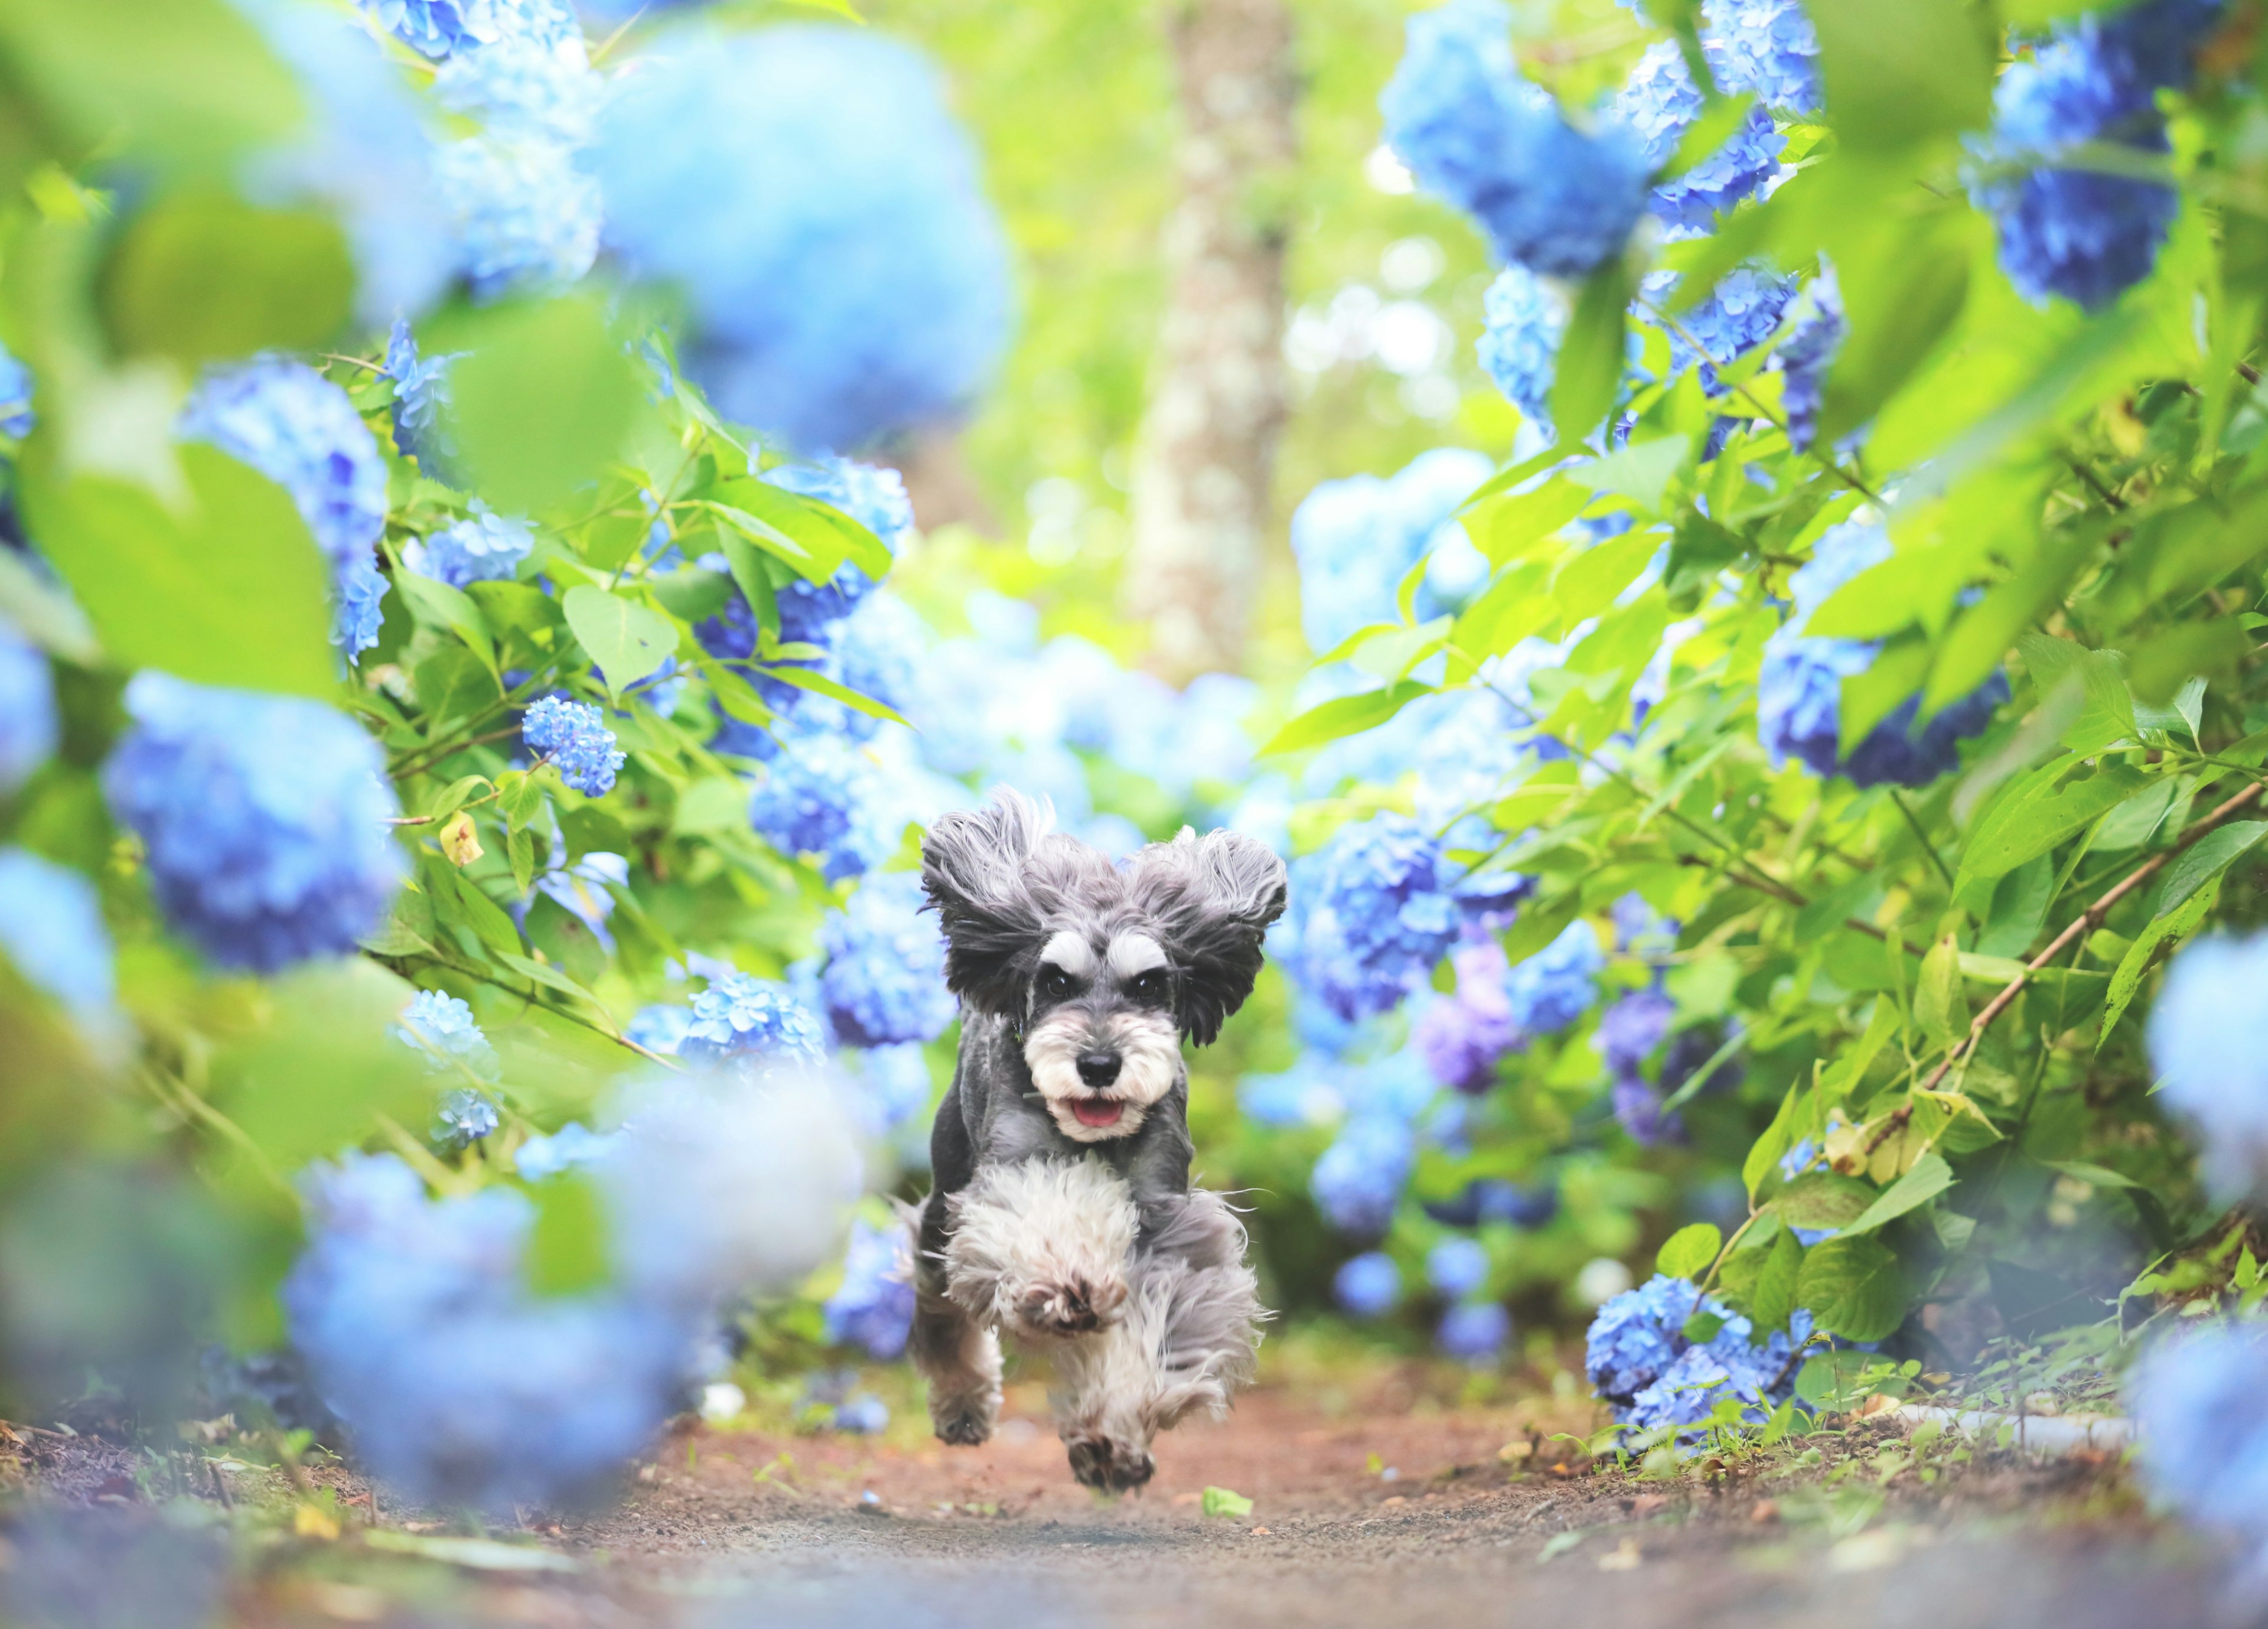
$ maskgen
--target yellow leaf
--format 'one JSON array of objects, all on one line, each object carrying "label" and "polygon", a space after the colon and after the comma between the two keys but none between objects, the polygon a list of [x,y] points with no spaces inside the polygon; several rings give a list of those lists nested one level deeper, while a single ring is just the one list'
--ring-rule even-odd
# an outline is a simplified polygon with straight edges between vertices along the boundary
[{"label": "yellow leaf", "polygon": [[463,867],[480,859],[485,851],[478,839],[475,825],[470,814],[461,811],[445,825],[438,837],[442,851],[453,865]]},{"label": "yellow leaf", "polygon": [[298,1537],[329,1541],[337,1540],[342,1531],[336,1517],[316,1505],[302,1503],[297,1507],[294,1515],[294,1532]]}]

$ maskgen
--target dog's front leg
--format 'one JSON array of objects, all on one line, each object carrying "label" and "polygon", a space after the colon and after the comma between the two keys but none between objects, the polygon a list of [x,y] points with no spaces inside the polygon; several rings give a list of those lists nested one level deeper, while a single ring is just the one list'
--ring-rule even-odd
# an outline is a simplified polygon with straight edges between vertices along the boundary
[{"label": "dog's front leg", "polygon": [[1137,1207],[1123,1179],[1099,1161],[1031,1160],[981,1167],[969,1187],[950,1197],[951,1234],[943,1251],[944,1285],[952,1300],[973,1319],[1042,1343],[1059,1341],[1109,1327],[1121,1317],[1128,1293],[1125,1272],[1139,1226]]},{"label": "dog's front leg", "polygon": [[934,1194],[912,1218],[916,1234],[915,1270],[916,1306],[907,1353],[929,1383],[929,1405],[936,1436],[950,1445],[977,1445],[990,1439],[1001,1405],[1002,1359],[997,1332],[985,1322],[973,1316],[947,1294],[944,1255],[949,1245],[941,1201]]}]

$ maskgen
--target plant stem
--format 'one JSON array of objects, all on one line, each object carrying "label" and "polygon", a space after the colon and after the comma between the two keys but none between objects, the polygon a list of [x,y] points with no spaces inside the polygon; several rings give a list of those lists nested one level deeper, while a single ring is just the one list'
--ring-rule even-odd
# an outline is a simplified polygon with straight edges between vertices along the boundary
[{"label": "plant stem", "polygon": [[1896,786],[1889,788],[1891,800],[1896,805],[1933,865],[1943,879],[1950,894],[1955,888],[1955,877],[1912,809]]},{"label": "plant stem", "polygon": [[2172,848],[2152,857],[2109,889],[2072,921],[1999,991],[1972,1021],[1968,1036],[1925,1081],[1922,1090],[1933,1090],[1955,1065],[1972,1055],[1985,1029],[2012,1004],[2035,974],[2047,967],[2068,946],[2099,926],[2110,910],[2229,816],[2260,797],[2264,785],[2256,782],[2227,800],[2186,831]]}]

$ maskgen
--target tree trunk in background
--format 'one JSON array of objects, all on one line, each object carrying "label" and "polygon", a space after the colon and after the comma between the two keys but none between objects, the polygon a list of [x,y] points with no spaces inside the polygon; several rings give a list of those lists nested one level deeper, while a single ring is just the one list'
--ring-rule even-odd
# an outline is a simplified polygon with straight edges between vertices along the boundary
[{"label": "tree trunk in background", "polygon": [[1137,450],[1132,491],[1132,538],[1125,590],[1129,609],[1152,624],[1151,665],[1174,680],[1242,665],[1270,515],[1271,474],[1286,404],[1282,341],[1286,225],[1284,186],[1295,148],[1292,26],[1286,0],[1171,0],[1169,20],[1182,122],[1177,158],[1183,194],[1166,232],[1164,249],[1171,282],[1151,396]]}]

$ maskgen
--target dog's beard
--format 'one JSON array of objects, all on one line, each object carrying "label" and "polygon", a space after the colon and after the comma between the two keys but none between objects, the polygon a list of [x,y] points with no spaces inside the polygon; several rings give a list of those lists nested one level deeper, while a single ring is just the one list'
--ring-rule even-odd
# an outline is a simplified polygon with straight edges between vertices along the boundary
[{"label": "dog's beard", "polygon": [[[1023,1057],[1057,1127],[1074,1142],[1096,1143],[1131,1135],[1142,1126],[1148,1111],[1173,1088],[1181,1062],[1178,1029],[1168,1014],[1140,1011],[1116,1014],[1099,1023],[1074,1010],[1063,1010],[1033,1026],[1025,1043]],[[1084,1052],[1112,1050],[1122,1059],[1119,1073],[1111,1085],[1099,1092],[1090,1089],[1079,1078],[1076,1061]],[[1103,1124],[1089,1124],[1078,1118],[1073,1103],[1105,1100],[1121,1106],[1116,1119]]]}]

